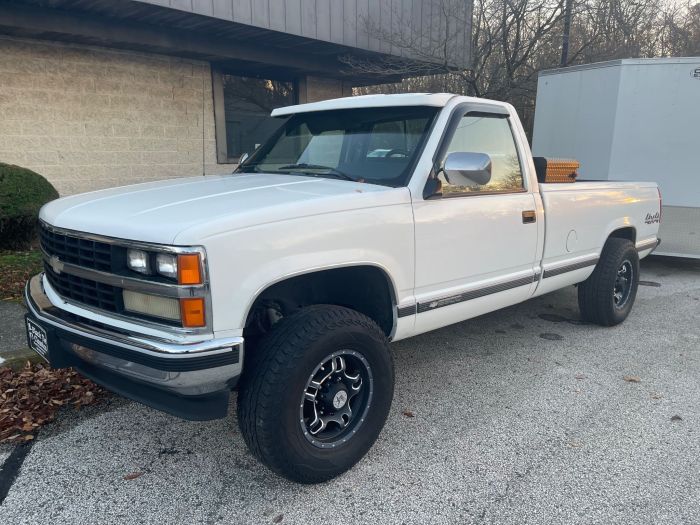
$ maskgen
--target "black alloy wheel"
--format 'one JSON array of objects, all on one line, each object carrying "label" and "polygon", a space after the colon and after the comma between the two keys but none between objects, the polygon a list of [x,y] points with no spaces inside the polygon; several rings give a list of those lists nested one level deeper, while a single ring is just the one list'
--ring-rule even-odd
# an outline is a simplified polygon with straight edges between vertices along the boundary
[{"label": "black alloy wheel", "polygon": [[578,286],[578,301],[582,319],[586,321],[604,326],[614,326],[624,321],[631,311],[635,301],[639,279],[639,260],[635,245],[631,240],[613,237],[608,239],[604,246],[599,260],[591,275]]},{"label": "black alloy wheel", "polygon": [[313,445],[323,448],[333,447],[347,441],[360,429],[372,400],[374,385],[374,379],[368,362],[362,355],[353,350],[345,350],[331,354],[323,359],[310,376],[303,393],[300,406],[300,423],[305,436]]}]

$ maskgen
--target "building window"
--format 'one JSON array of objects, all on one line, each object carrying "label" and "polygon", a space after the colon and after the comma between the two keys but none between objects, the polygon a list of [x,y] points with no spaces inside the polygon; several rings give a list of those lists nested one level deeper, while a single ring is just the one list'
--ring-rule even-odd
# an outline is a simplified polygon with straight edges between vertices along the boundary
[{"label": "building window", "polygon": [[253,152],[256,147],[267,139],[281,124],[281,120],[270,117],[271,112],[274,108],[297,104],[297,89],[294,81],[281,81],[232,75],[214,71],[213,76],[214,105],[216,126],[217,159],[219,163],[237,163],[241,155]]}]

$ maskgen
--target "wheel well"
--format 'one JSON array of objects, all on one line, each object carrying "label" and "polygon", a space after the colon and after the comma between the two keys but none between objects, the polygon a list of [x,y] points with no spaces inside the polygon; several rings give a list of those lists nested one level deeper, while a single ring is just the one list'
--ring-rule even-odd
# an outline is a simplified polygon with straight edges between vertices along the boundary
[{"label": "wheel well", "polygon": [[620,238],[629,240],[633,243],[637,242],[636,241],[636,231],[634,227],[623,227],[612,232],[609,236],[609,238]]},{"label": "wheel well", "polygon": [[363,265],[324,270],[292,277],[272,285],[259,294],[249,311],[243,335],[246,339],[258,336],[266,331],[280,318],[291,314],[303,307],[318,304],[330,304],[347,307],[363,313],[375,321],[388,337],[393,330],[395,297],[393,286],[389,278],[383,270],[375,266]]}]

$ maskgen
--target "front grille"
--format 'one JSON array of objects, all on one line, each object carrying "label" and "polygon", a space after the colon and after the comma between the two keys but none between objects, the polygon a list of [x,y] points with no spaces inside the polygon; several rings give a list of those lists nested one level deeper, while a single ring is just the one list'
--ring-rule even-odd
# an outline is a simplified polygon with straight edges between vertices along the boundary
[{"label": "front grille", "polygon": [[[50,257],[57,257],[60,261],[100,271],[111,272],[113,268],[113,245],[76,236],[59,233],[48,228],[42,224],[40,231],[40,241],[43,251]],[[119,312],[122,308],[121,289],[91,280],[64,273],[56,273],[49,263],[45,262],[44,266],[47,279],[55,291],[64,298],[111,312]]]},{"label": "front grille", "polygon": [[[130,241],[120,241],[110,242],[90,239],[91,234],[58,230],[42,223],[40,230],[40,241],[42,250],[45,254],[44,273],[50,287],[65,300],[115,314],[142,319],[155,323],[176,327],[182,327],[180,322],[150,316],[143,314],[126,311],[124,307],[122,287],[100,282],[105,281],[122,284],[119,278],[137,277],[126,267],[126,256]],[[165,284],[166,280],[153,276],[147,279],[142,278],[144,282],[148,281],[153,285]],[[60,263],[67,263],[62,268]]]},{"label": "front grille", "polygon": [[40,232],[41,247],[47,255],[58,257],[61,261],[96,270],[107,271],[112,271],[112,244],[66,235],[52,231],[42,225]]},{"label": "front grille", "polygon": [[102,283],[64,273],[59,274],[54,271],[48,263],[44,263],[44,267],[46,276],[52,288],[60,295],[65,298],[111,312],[119,312],[122,308],[121,289]]}]

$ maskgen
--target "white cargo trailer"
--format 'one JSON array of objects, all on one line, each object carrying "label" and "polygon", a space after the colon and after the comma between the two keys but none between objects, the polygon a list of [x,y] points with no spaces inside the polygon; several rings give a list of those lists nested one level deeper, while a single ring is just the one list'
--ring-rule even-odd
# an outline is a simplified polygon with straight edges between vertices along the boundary
[{"label": "white cargo trailer", "polygon": [[625,59],[544,71],[539,76],[533,138],[533,155],[550,157],[554,156],[575,158],[581,162],[580,180],[637,180],[658,182],[663,198],[663,218],[659,235],[662,242],[655,254],[700,258],[700,57],[685,58]]}]

